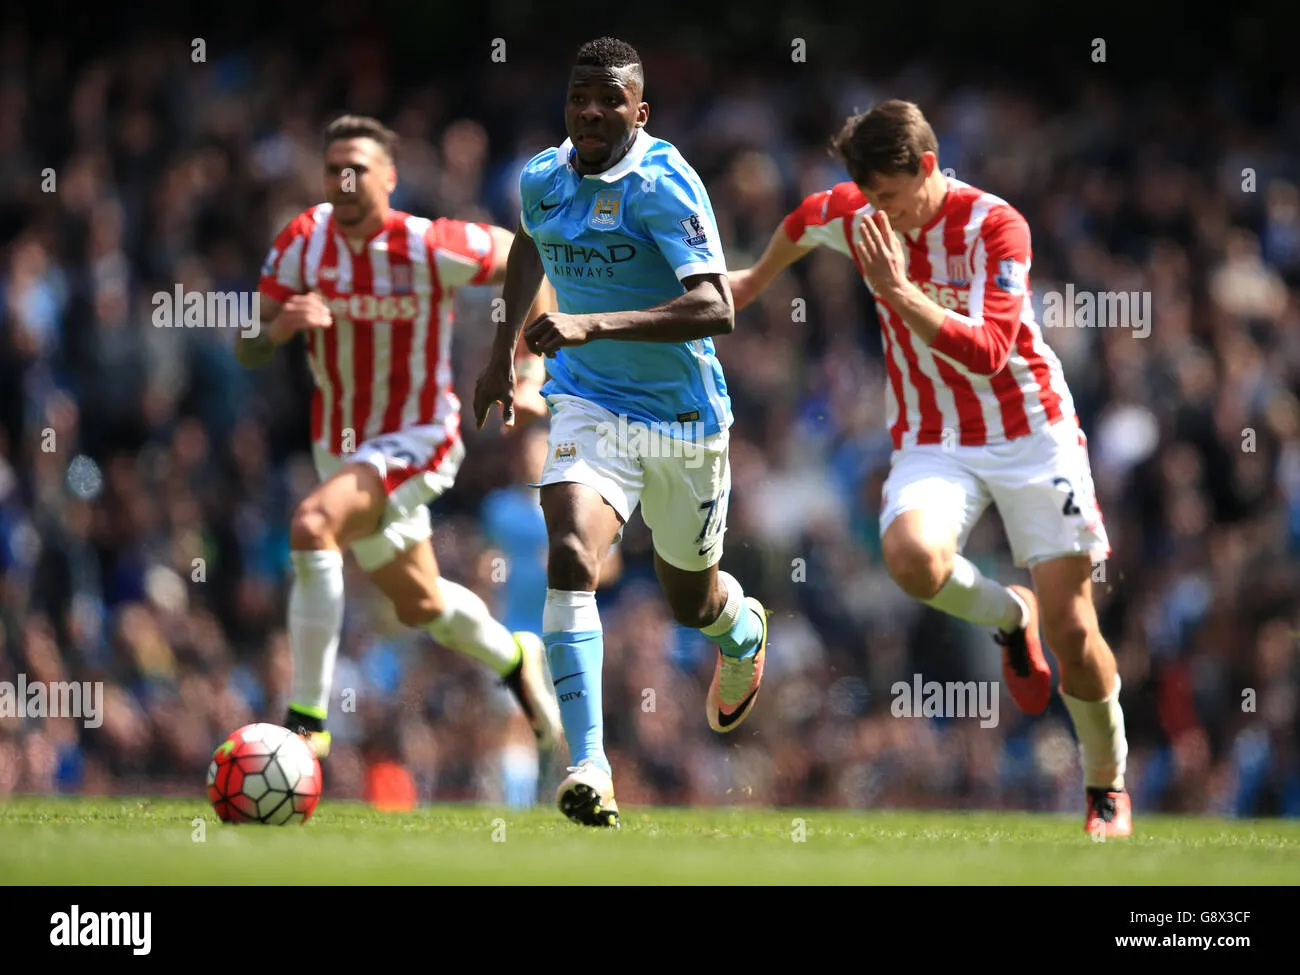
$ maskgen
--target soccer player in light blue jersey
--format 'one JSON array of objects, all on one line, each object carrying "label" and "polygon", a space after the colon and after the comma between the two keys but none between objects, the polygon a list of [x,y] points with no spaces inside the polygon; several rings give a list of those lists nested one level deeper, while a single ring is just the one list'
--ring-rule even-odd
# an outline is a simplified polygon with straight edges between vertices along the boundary
[{"label": "soccer player in light blue jersey", "polygon": [[[734,329],[734,310],[710,199],[698,176],[673,145],[648,134],[643,69],[636,49],[617,39],[603,38],[582,45],[570,74],[565,109],[567,141],[534,157],[520,174],[521,217],[504,284],[507,320],[498,328],[491,359],[478,380],[473,405],[480,430],[494,402],[502,405],[503,423],[514,426],[514,352],[522,333],[531,352],[547,356],[549,379],[541,390],[553,413],[540,499],[547,526],[548,558],[543,634],[572,762],[557,791],[557,805],[568,818],[585,825],[619,827],[611,770],[604,751],[602,701],[603,638],[595,596],[603,560],[638,505],[653,537],[657,577],[677,622],[705,633],[720,649],[705,706],[710,727],[721,733],[735,730],[753,710],[763,673],[767,640],[767,610],[719,566],[730,489],[729,440],[731,405],[712,339]],[[559,309],[525,321],[544,274],[554,288]]]}]

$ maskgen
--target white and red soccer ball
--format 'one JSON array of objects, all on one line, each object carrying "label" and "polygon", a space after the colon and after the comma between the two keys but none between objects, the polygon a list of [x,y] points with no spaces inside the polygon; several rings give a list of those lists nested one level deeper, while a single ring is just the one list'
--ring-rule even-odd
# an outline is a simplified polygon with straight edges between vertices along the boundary
[{"label": "white and red soccer ball", "polygon": [[302,737],[283,727],[268,723],[253,723],[235,730],[215,750],[207,772],[207,796],[221,821],[232,824],[254,823],[268,825],[303,824],[312,816],[323,790],[321,766],[313,749]]}]

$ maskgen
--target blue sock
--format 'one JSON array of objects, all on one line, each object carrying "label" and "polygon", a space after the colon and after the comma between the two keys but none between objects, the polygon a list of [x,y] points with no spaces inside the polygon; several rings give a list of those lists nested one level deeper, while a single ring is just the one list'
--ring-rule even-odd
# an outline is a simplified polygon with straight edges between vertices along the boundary
[{"label": "blue sock", "polygon": [[719,571],[719,578],[727,592],[727,603],[718,619],[708,626],[701,628],[701,632],[712,639],[717,644],[724,655],[743,659],[757,653],[763,638],[763,622],[745,601],[744,593],[738,581],[728,573]]},{"label": "blue sock", "polygon": [[556,692],[566,741],[570,751],[571,764],[576,765],[584,759],[591,758],[608,773],[613,774],[603,748],[602,678],[603,674],[603,633],[593,592],[560,591],[548,588],[543,616],[543,639]]}]

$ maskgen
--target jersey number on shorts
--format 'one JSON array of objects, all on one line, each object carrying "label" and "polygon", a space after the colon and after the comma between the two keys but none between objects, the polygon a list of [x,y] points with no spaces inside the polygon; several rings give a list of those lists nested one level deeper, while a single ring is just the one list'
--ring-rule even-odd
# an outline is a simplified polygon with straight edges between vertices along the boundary
[{"label": "jersey number on shorts", "polygon": [[393,438],[375,440],[371,442],[370,447],[387,457],[393,458],[413,467],[416,463],[416,456],[402,447],[401,441]]},{"label": "jersey number on shorts", "polygon": [[701,545],[698,555],[705,556],[715,544],[714,538],[725,516],[727,492],[723,492],[719,497],[702,503],[699,509],[708,511],[701,531],[695,541]]},{"label": "jersey number on shorts", "polygon": [[1074,489],[1068,480],[1063,477],[1056,477],[1053,481],[1053,486],[1061,486],[1068,493],[1062,509],[1063,514],[1067,516],[1082,514],[1080,510],[1074,502]]}]

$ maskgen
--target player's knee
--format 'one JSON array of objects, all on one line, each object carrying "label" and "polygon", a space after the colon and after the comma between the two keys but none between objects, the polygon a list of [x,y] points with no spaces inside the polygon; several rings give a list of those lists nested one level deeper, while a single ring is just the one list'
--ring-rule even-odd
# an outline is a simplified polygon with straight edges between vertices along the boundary
[{"label": "player's knee", "polygon": [[548,577],[552,588],[574,591],[594,591],[599,578],[600,557],[583,540],[577,532],[559,532],[550,540],[548,556]]},{"label": "player's knee", "polygon": [[910,595],[920,600],[930,600],[939,592],[951,571],[952,563],[951,554],[941,546],[930,544],[911,533],[886,533],[882,543],[882,553],[886,568],[901,588]]},{"label": "player's knee", "polygon": [[324,506],[315,497],[309,497],[301,502],[295,511],[290,524],[289,535],[290,549],[297,551],[317,549],[337,546],[339,541],[337,529]]}]

